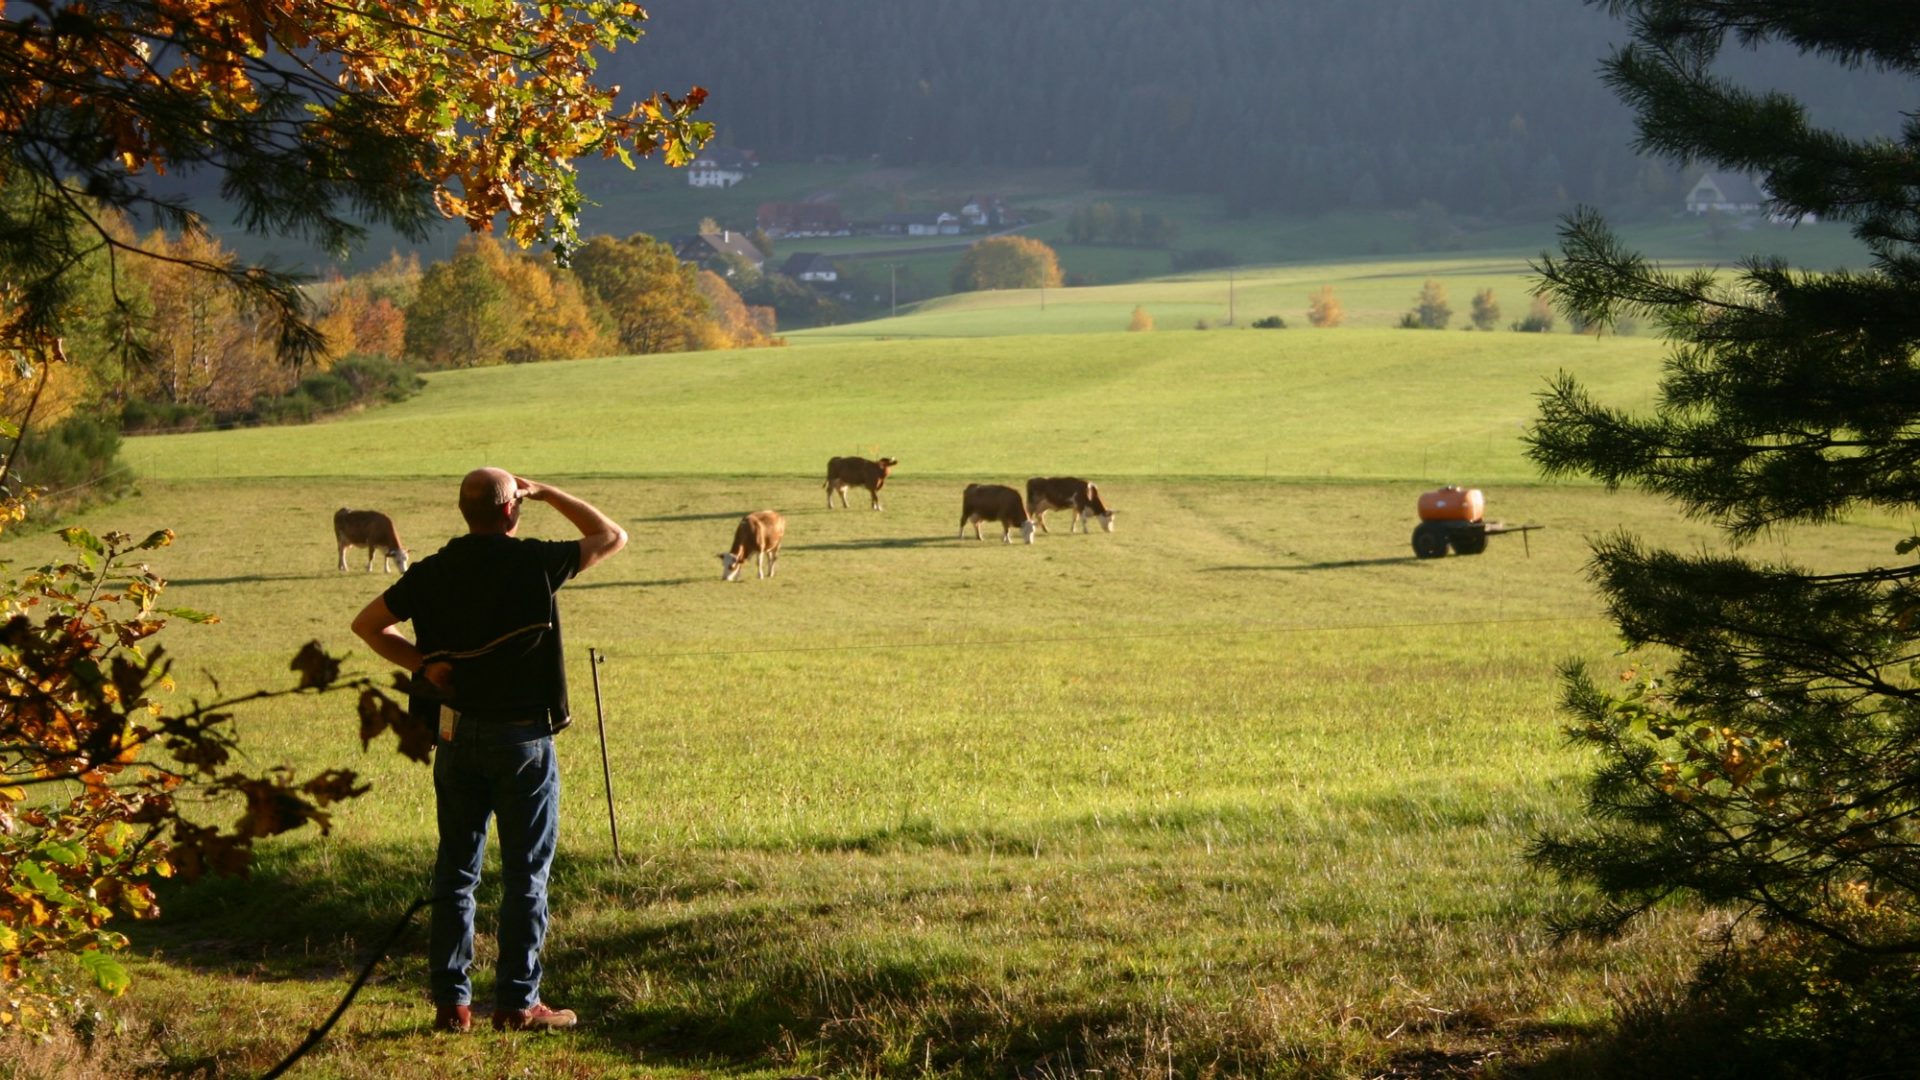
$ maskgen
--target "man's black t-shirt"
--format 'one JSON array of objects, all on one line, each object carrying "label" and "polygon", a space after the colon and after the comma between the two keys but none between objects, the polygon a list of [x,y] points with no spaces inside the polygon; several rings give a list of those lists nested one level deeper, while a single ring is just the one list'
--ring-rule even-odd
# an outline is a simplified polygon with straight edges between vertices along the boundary
[{"label": "man's black t-shirt", "polygon": [[441,550],[416,563],[383,595],[389,610],[397,619],[413,621],[417,645],[429,661],[447,660],[455,666],[450,706],[464,714],[518,718],[543,714],[554,732],[570,723],[556,590],[579,571],[579,541],[542,541],[495,534],[468,534],[449,541]]}]

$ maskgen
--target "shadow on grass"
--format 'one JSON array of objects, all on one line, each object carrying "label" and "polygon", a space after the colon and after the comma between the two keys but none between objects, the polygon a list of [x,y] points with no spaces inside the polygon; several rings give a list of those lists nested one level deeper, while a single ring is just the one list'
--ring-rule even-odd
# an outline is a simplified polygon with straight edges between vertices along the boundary
[{"label": "shadow on grass", "polygon": [[[430,890],[434,843],[429,836],[417,846],[356,846],[315,843],[278,845],[261,852],[250,877],[159,882],[160,920],[124,926],[137,951],[164,953],[169,961],[190,968],[272,979],[335,979],[366,961],[365,951],[389,932],[409,907]],[[589,902],[576,895],[584,889],[595,898],[614,888],[637,903],[690,902],[712,892],[741,892],[740,882],[693,865],[657,860],[629,867],[569,859],[564,849],[557,859],[551,888],[554,910],[563,912]],[[490,920],[500,901],[496,849],[491,847],[478,895],[482,933],[492,933]],[[429,913],[420,913],[392,959],[424,955]]]},{"label": "shadow on grass", "polygon": [[[643,995],[638,1002],[597,978],[561,973],[555,993],[570,993],[597,1020],[579,1036],[628,1057],[695,1067],[723,1062],[739,1067],[789,1066],[793,1048],[803,1050],[807,1072],[880,1073],[910,1053],[914,1067],[959,1075],[1044,1075],[1071,1061],[1086,1061],[1089,1033],[1129,1029],[1127,1005],[1104,995],[1090,1002],[1061,986],[1012,1003],[994,971],[983,961],[956,953],[918,953],[884,928],[897,917],[893,897],[848,902],[757,905],[689,916],[600,937],[589,948],[596,957],[616,956],[648,974],[649,983],[678,991]],[[1018,1021],[1009,1018],[1008,1004],[1018,1004]]]},{"label": "shadow on grass", "polygon": [[1336,570],[1370,566],[1389,565],[1423,561],[1417,555],[1329,561],[1308,563],[1257,565],[1229,565],[1205,567],[1202,572],[1286,572]]},{"label": "shadow on grass", "polygon": [[944,542],[953,539],[945,536],[928,537],[877,538],[804,544],[785,544],[782,550],[813,551],[892,549],[920,547]]},{"label": "shadow on grass", "polygon": [[1028,829],[1006,830],[941,828],[924,819],[914,819],[859,832],[810,838],[801,845],[806,851],[880,854],[936,848],[960,855],[1033,856],[1085,837],[1125,837],[1137,843],[1172,837],[1184,842],[1189,835],[1226,828],[1243,837],[1293,829],[1299,824],[1284,810],[1243,805],[1215,806],[1186,806],[1118,813],[1102,813],[1048,819]]},{"label": "shadow on grass", "polygon": [[1502,1073],[1531,1080],[1642,1080],[1746,1080],[1753,1077],[1920,1077],[1913,1047],[1920,1042],[1920,980],[1914,980],[1912,960],[1846,956],[1823,944],[1781,934],[1714,955],[1702,963],[1689,986],[1637,995],[1620,1003],[1608,1024],[1526,1057],[1526,1065]]},{"label": "shadow on grass", "polygon": [[[875,1073],[912,1051],[912,1061],[959,1075],[1026,1075],[1088,1060],[1093,1041],[1133,1039],[1139,1003],[1047,982],[1004,986],[996,961],[899,928],[901,897],[886,889],[771,898],[731,859],[652,860],[620,868],[601,861],[565,861],[555,874],[552,907],[564,937],[548,944],[544,997],[583,1014],[573,1044],[659,1065],[702,1070],[764,1069],[802,1063],[811,1071]],[[354,849],[315,844],[263,857],[251,880],[167,884],[163,920],[131,927],[135,950],[201,973],[261,984],[298,979],[344,987],[427,880],[429,845]],[[426,919],[420,916],[380,969],[379,980],[425,991]],[[402,1042],[419,1034],[415,1019],[333,1037],[338,1040]],[[481,933],[490,937],[499,899],[491,864],[479,897]],[[485,1014],[492,987],[491,947],[483,943],[476,968],[477,1012]],[[982,886],[953,881],[940,887],[968,892]],[[187,1062],[188,1072],[220,1056]]]},{"label": "shadow on grass", "polygon": [[167,583],[172,586],[210,586],[290,581],[346,580],[350,575],[376,580],[384,577],[390,582],[398,577],[393,573],[383,574],[378,569],[370,573],[358,567],[350,567],[348,571],[342,572],[332,568],[322,572],[306,573],[268,573],[222,577],[192,578],[170,578]]},{"label": "shadow on grass", "polygon": [[565,587],[565,591],[570,592],[584,590],[648,587],[661,588],[715,581],[720,578],[717,572],[710,578],[706,576],[673,578],[633,581],[629,580],[583,581],[576,580],[568,583]]},{"label": "shadow on grass", "polygon": [[844,509],[837,507],[827,509],[815,504],[808,507],[783,509],[761,505],[731,511],[643,516],[638,516],[628,519],[637,524],[656,524],[689,523],[709,521],[736,521],[751,511],[763,509],[775,509],[785,518],[825,516],[831,514],[859,511],[873,512],[861,506]]},{"label": "shadow on grass", "polygon": [[736,510],[707,513],[645,516],[630,518],[635,523],[657,524],[698,522],[705,521],[736,521],[751,510]]}]

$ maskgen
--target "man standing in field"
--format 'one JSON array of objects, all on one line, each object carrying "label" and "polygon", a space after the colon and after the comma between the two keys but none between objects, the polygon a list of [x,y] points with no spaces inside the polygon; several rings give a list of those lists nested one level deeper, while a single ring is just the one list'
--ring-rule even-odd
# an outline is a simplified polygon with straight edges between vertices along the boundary
[{"label": "man standing in field", "polygon": [[[498,817],[503,879],[493,1024],[499,1029],[568,1028],[578,1023],[573,1011],[548,1007],[539,998],[542,946],[547,926],[547,882],[557,840],[559,781],[551,736],[570,723],[556,593],[567,580],[623,548],[627,532],[593,506],[560,490],[490,467],[467,473],[460,486],[459,507],[470,531],[416,564],[354,618],[351,629],[380,656],[413,672],[417,692],[430,689],[442,695],[434,773],[439,843],[434,874],[429,966],[437,1029],[462,1033],[470,1029],[475,898],[490,817]],[[515,536],[524,499],[548,503],[582,533],[578,541],[535,541]],[[417,643],[398,633],[394,624],[412,619]]]}]

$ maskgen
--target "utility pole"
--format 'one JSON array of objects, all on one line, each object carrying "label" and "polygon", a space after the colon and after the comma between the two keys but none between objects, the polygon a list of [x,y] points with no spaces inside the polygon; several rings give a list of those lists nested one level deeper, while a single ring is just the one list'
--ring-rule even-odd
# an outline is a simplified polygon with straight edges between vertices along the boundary
[{"label": "utility pole", "polygon": [[1229,311],[1227,325],[1234,326],[1235,309],[1234,305],[1235,297],[1235,271],[1230,266],[1229,271]]},{"label": "utility pole", "polygon": [[890,317],[897,317],[897,263],[889,263],[890,279]]}]

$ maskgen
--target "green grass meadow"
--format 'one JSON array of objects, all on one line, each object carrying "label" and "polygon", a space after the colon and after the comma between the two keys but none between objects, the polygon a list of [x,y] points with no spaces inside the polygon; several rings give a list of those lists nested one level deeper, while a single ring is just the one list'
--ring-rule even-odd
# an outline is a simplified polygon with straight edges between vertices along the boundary
[{"label": "green grass meadow", "polygon": [[[1567,892],[1521,862],[1530,836],[1576,819],[1584,757],[1563,744],[1555,702],[1561,661],[1625,666],[1584,573],[1588,539],[1622,527],[1686,548],[1718,546],[1714,532],[1641,495],[1539,482],[1519,441],[1545,379],[1572,369],[1612,402],[1647,405],[1660,353],[1647,338],[1344,330],[1112,332],[1125,298],[1050,291],[1047,314],[1098,332],[1062,333],[988,297],[934,306],[861,339],[799,334],[788,348],[439,373],[417,399],[320,425],[130,440],[139,495],[84,516],[88,528],[177,529],[178,544],[153,556],[173,603],[220,614],[220,624],[167,629],[183,696],[285,683],[292,652],[316,637],[358,672],[382,672],[346,624],[389,581],[359,553],[338,573],[329,520],[337,506],[386,509],[418,557],[460,530],[453,489],[465,469],[490,463],[559,484],[603,507],[631,532],[630,548],[562,592],[576,725],[560,738],[565,789],[544,996],[586,1018],[566,1037],[430,1034],[420,926],[295,1076],[1410,1076],[1487,1060],[1577,1076],[1582,1038],[1624,1005],[1670,993],[1689,973],[1714,913],[1676,907],[1616,944],[1553,943],[1542,915]],[[433,844],[430,774],[380,741],[363,753],[350,700],[300,697],[247,710],[240,720],[253,761],[357,768],[376,786],[335,813],[333,833],[268,843],[252,880],[169,889],[164,919],[135,929],[136,981],[117,1027],[91,1046],[26,1045],[0,1075],[258,1076],[327,1014],[366,953],[426,884]],[[1067,472],[1095,480],[1118,513],[1116,533],[1071,536],[1058,512],[1033,546],[956,538],[961,486]],[[1492,540],[1483,556],[1417,561],[1408,544],[1418,494],[1447,481],[1483,488],[1490,517],[1547,528]],[[1754,553],[1819,568],[1887,560],[1909,523],[1865,521],[1760,541]],[[790,517],[777,578],[721,583],[717,559],[739,514],[766,506]],[[900,458],[881,512],[825,508],[823,458],[847,452]],[[587,649],[597,650],[622,862],[613,860]],[[56,551],[44,533],[0,549],[17,569]],[[529,503],[528,535],[568,536],[557,514]],[[490,993],[491,932],[482,936],[479,1002]],[[1247,287],[1304,295],[1305,274]],[[1399,283],[1446,267],[1377,267]],[[1203,283],[1153,283],[1170,298]]]}]

